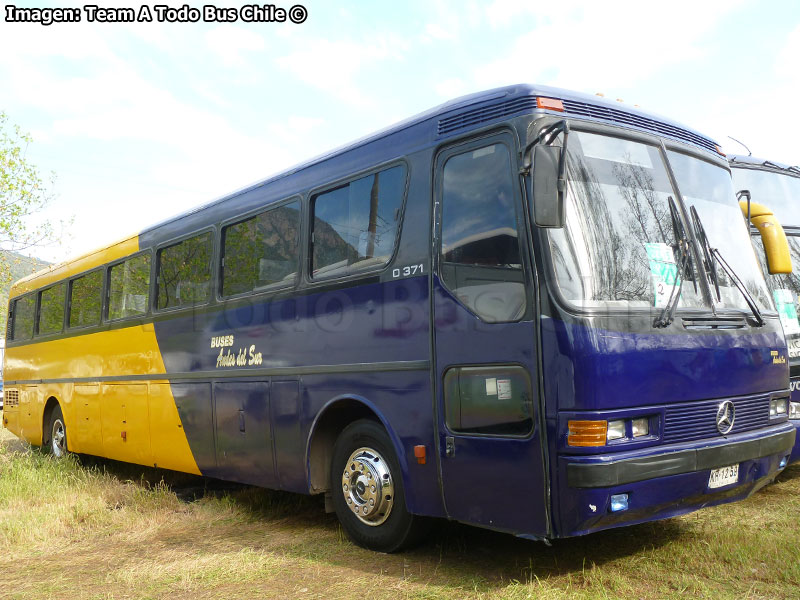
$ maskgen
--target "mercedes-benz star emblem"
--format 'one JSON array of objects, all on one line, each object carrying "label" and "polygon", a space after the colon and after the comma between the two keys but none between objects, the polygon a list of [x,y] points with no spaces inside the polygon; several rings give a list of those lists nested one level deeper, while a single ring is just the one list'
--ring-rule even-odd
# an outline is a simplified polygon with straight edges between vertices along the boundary
[{"label": "mercedes-benz star emblem", "polygon": [[735,419],[735,409],[734,405],[731,401],[727,400],[719,405],[716,416],[716,425],[719,432],[723,435],[727,435],[732,430]]}]

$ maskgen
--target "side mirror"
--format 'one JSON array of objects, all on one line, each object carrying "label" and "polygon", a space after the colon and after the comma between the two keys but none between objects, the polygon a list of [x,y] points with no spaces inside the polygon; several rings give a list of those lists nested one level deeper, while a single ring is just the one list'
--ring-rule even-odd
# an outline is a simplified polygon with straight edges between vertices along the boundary
[{"label": "side mirror", "polygon": [[740,207],[746,218],[749,210],[751,223],[759,231],[765,251],[769,274],[787,274],[792,273],[791,257],[787,238],[783,229],[771,210],[760,204],[743,200],[740,200]]},{"label": "side mirror", "polygon": [[531,181],[534,218],[535,224],[542,227],[555,228],[563,227],[565,218],[564,197],[563,191],[559,189],[560,164],[562,153],[562,147],[556,146],[538,145],[534,147],[533,167]]}]

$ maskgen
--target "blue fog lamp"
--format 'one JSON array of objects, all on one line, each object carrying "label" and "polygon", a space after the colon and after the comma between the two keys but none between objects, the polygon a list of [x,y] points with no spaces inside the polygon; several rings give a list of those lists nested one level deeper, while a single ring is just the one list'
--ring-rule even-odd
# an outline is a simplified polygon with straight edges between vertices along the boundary
[{"label": "blue fog lamp", "polygon": [[629,506],[628,499],[628,493],[622,494],[616,494],[611,496],[610,501],[610,512],[618,512],[627,510]]},{"label": "blue fog lamp", "polygon": [[787,466],[788,462],[788,456],[784,456],[781,460],[779,464],[779,468],[783,469],[784,468]]}]

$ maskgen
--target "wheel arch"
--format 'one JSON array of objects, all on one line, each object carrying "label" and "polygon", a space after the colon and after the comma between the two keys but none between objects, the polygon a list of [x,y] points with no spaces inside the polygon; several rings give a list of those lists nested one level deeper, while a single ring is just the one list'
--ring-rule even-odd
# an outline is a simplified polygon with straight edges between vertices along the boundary
[{"label": "wheel arch", "polygon": [[393,446],[404,483],[404,489],[408,490],[408,465],[400,440],[386,418],[376,406],[364,397],[354,394],[336,396],[328,401],[319,412],[312,423],[306,445],[306,473],[308,489],[311,495],[331,490],[330,471],[334,445],[342,430],[351,423],[363,419],[370,419],[380,424],[386,432]]},{"label": "wheel arch", "polygon": [[60,402],[56,396],[50,395],[46,400],[42,416],[42,446],[45,446],[50,441],[49,438],[50,433],[49,428],[52,413],[56,406],[61,407],[63,417],[66,426],[66,419],[63,408]]}]

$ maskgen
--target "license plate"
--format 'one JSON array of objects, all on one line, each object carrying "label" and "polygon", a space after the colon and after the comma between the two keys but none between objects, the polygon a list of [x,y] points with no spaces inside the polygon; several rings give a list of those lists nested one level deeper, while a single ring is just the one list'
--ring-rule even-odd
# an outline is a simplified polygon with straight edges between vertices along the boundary
[{"label": "license plate", "polygon": [[739,469],[739,464],[711,470],[709,478],[708,487],[712,489],[726,486],[738,482]]}]

